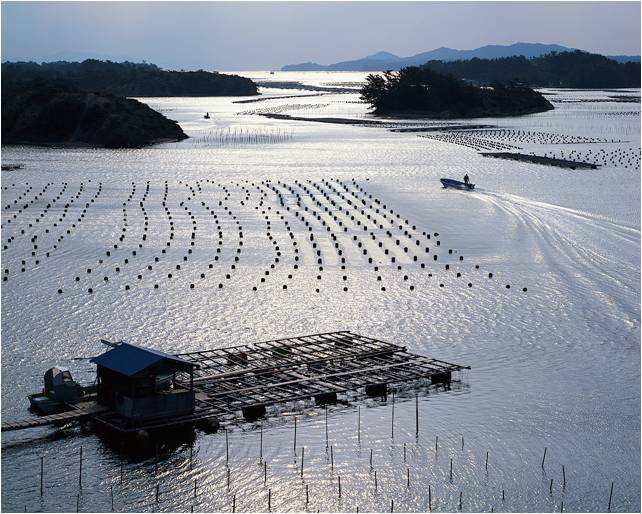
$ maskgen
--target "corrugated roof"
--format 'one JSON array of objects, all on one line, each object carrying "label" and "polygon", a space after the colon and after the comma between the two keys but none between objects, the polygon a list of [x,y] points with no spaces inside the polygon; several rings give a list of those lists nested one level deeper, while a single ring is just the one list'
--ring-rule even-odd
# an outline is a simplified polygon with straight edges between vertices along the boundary
[{"label": "corrugated roof", "polygon": [[162,364],[166,364],[169,368],[179,370],[188,370],[195,366],[194,364],[170,354],[154,349],[137,346],[123,341],[121,344],[101,355],[93,358],[89,361],[126,376],[132,376],[150,367]]}]

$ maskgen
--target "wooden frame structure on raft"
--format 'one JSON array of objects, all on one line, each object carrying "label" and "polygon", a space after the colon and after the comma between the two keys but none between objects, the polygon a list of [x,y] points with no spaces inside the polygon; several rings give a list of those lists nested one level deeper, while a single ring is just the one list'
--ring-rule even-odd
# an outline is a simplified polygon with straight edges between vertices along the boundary
[{"label": "wooden frame structure on raft", "polygon": [[[166,419],[139,427],[126,427],[115,417],[108,414],[100,414],[96,419],[119,431],[128,432],[139,429],[156,429],[196,422],[207,418],[228,419],[234,418],[241,412],[246,420],[252,421],[264,416],[268,406],[312,398],[319,404],[335,403],[338,394],[352,392],[374,397],[385,397],[390,385],[428,378],[433,383],[450,383],[453,372],[471,368],[408,352],[405,347],[345,331],[341,331],[274,340],[245,345],[177,354],[178,358],[195,364],[192,385],[197,398],[194,412],[188,415]],[[190,377],[177,374],[176,387],[190,388]]]}]

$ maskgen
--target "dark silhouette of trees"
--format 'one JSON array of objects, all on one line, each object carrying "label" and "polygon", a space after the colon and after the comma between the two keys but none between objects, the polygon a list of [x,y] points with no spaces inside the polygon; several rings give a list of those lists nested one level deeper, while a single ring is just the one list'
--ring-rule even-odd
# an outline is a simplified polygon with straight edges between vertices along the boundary
[{"label": "dark silhouette of trees", "polygon": [[441,61],[430,61],[421,66],[440,73],[445,73],[482,84],[497,82],[507,83],[517,81],[535,87],[603,88],[640,88],[640,62],[619,63],[606,57],[577,50],[572,52],[553,53],[530,59],[522,56],[488,59],[475,58],[467,60],[445,62]]},{"label": "dark silhouette of trees", "polygon": [[64,61],[40,64],[32,62],[8,62],[2,64],[2,77],[13,80],[27,80],[42,78],[50,80],[65,79],[85,91],[92,91],[123,96],[234,96],[256,95],[258,92],[256,84],[248,78],[200,70],[188,72],[170,71],[163,70],[153,64],[124,62],[119,63],[89,59],[82,62],[68,62]]},{"label": "dark silhouette of trees", "polygon": [[119,148],[139,147],[164,140],[181,140],[187,137],[177,123],[166,118],[146,105],[135,100],[110,95],[82,91],[72,84],[61,79],[47,80],[42,78],[15,81],[2,77],[2,144],[81,144]]},{"label": "dark silhouette of trees", "polygon": [[490,87],[479,87],[471,85],[452,75],[439,73],[427,67],[406,67],[395,73],[388,70],[381,75],[370,74],[361,92],[361,98],[371,104],[377,114],[422,114],[440,118],[520,115],[549,110],[554,108],[541,94],[514,82],[507,84],[496,82]]}]

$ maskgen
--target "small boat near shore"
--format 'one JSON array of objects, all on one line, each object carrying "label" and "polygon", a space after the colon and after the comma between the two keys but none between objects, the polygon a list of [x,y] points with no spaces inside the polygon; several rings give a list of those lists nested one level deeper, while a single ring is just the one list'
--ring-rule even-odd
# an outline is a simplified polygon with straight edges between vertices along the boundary
[{"label": "small boat near shore", "polygon": [[475,188],[475,184],[469,183],[468,184],[464,182],[452,179],[445,178],[441,178],[440,180],[444,188],[451,188],[463,190],[472,190]]},{"label": "small boat near shore", "polygon": [[6,164],[2,164],[1,166],[1,170],[4,171],[12,171],[21,169],[25,169],[25,165],[21,163],[8,163]]}]

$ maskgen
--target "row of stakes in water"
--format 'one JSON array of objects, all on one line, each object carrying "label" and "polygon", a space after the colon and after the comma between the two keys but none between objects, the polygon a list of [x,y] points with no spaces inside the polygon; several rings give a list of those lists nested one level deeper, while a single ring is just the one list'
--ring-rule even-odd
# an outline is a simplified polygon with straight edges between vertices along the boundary
[{"label": "row of stakes in water", "polygon": [[272,144],[285,142],[290,140],[294,137],[292,131],[278,128],[257,128],[235,127],[230,127],[210,130],[200,135],[191,138],[190,142],[197,144],[218,146],[231,145],[264,144]]}]

